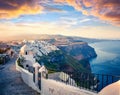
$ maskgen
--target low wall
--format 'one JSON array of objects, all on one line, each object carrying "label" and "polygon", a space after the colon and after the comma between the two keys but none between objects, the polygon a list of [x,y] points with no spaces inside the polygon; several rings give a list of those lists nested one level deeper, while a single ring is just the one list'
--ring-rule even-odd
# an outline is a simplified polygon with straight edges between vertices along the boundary
[{"label": "low wall", "polygon": [[42,78],[42,80],[41,85],[42,83],[41,88],[41,95],[96,95],[98,94],[85,90],[81,89],[68,85],[65,84],[60,82],[54,81],[56,80],[46,79]]},{"label": "low wall", "polygon": [[80,89],[79,88],[68,85],[67,85],[64,83],[60,82],[50,79],[46,79],[42,77],[41,80],[41,92],[39,89],[35,84],[33,81],[33,74],[17,65],[17,61],[16,64],[16,69],[21,72],[21,76],[23,80],[27,85],[31,87],[38,92],[42,93],[40,94],[43,95],[97,95],[97,94],[86,90]]},{"label": "low wall", "polygon": [[16,61],[16,70],[20,71],[21,75],[22,78],[25,83],[30,87],[40,93],[40,91],[38,87],[37,87],[33,81],[33,74],[28,71],[24,69],[19,66],[18,65]]}]

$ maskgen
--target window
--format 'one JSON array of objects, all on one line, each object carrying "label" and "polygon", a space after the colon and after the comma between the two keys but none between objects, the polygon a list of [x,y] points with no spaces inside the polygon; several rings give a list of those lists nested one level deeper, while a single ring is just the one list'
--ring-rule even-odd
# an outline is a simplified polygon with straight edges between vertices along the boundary
[{"label": "window", "polygon": [[27,55],[27,50],[25,54]]},{"label": "window", "polygon": [[28,63],[26,66],[27,67],[29,67]]}]

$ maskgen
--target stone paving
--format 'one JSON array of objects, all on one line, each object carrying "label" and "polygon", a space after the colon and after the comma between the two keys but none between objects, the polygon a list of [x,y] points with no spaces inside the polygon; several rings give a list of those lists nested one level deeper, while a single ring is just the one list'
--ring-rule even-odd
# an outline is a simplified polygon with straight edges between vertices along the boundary
[{"label": "stone paving", "polygon": [[13,59],[7,63],[3,65],[0,65],[0,95],[41,95],[35,91],[23,82],[20,75],[20,72],[16,71],[15,64],[15,59]]}]

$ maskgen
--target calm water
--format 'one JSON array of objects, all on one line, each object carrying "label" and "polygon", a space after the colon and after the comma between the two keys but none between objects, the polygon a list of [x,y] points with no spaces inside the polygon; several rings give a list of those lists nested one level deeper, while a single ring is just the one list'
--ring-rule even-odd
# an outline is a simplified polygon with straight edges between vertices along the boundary
[{"label": "calm water", "polygon": [[90,44],[90,46],[92,46],[95,50],[98,56],[94,59],[90,61],[91,65],[92,72],[98,74],[106,74],[115,75],[119,75],[120,77],[120,41],[104,41],[102,42],[98,42]]}]

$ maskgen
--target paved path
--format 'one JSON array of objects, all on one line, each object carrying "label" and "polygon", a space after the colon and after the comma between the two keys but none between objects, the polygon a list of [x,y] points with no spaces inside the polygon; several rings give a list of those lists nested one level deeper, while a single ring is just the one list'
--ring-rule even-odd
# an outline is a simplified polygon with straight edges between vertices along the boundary
[{"label": "paved path", "polygon": [[15,63],[15,59],[13,59],[4,65],[0,65],[0,95],[41,95],[26,85],[22,80],[19,72],[17,70],[16,72]]}]

